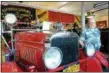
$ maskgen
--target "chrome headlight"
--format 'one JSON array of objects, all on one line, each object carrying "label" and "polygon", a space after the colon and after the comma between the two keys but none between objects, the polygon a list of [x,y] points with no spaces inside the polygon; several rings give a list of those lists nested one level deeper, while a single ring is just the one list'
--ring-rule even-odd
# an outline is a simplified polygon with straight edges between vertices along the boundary
[{"label": "chrome headlight", "polygon": [[52,48],[49,48],[46,52],[44,56],[44,60],[45,66],[49,69],[55,69],[56,68],[61,64],[62,60],[62,55],[63,57],[61,50],[59,48],[55,47],[50,47]]},{"label": "chrome headlight", "polygon": [[10,24],[14,24],[17,20],[16,16],[14,14],[10,13],[8,13],[5,17],[5,19],[6,23]]},{"label": "chrome headlight", "polygon": [[86,50],[87,56],[92,57],[95,53],[95,49],[93,44],[89,43],[86,47]]}]

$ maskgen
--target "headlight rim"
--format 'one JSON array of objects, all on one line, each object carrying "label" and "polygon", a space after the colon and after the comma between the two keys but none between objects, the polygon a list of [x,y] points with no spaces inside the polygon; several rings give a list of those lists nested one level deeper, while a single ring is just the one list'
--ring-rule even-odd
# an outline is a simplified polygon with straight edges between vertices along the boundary
[{"label": "headlight rim", "polygon": [[[50,48],[45,51],[43,58],[44,64],[47,69],[52,70],[58,68],[61,63],[62,63],[63,55],[62,50],[61,52],[60,48],[56,47],[48,47]],[[51,49],[53,48],[57,48],[60,53],[61,57],[60,63],[55,67],[57,68],[48,68],[45,63],[45,57],[46,53],[50,50],[49,49]]]}]

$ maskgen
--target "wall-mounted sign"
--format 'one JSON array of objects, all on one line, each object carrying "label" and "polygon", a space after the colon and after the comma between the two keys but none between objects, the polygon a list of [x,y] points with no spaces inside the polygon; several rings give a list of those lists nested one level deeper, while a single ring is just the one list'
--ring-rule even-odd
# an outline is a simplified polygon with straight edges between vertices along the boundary
[{"label": "wall-mounted sign", "polygon": [[108,27],[107,22],[106,20],[102,21],[97,21],[96,23],[98,28],[107,28]]}]

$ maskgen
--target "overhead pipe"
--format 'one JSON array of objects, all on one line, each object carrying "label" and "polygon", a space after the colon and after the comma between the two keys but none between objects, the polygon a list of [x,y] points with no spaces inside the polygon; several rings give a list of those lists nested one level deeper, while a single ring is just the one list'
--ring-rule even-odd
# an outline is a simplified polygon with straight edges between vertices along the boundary
[{"label": "overhead pipe", "polygon": [[100,2],[102,3],[98,3],[93,6],[94,8],[104,5],[108,4],[108,2]]},{"label": "overhead pipe", "polygon": [[92,12],[94,13],[100,11],[107,9],[109,8],[102,8],[104,9],[99,9]]},{"label": "overhead pipe", "polygon": [[[108,2],[101,2],[103,3],[98,3],[94,4],[92,8],[89,9],[85,12],[91,12],[89,11],[93,12],[97,12],[105,9],[108,9],[108,6],[105,5],[108,5]],[[99,6],[106,6],[101,8],[102,7]],[[94,11],[90,11],[93,10],[94,9]]]}]

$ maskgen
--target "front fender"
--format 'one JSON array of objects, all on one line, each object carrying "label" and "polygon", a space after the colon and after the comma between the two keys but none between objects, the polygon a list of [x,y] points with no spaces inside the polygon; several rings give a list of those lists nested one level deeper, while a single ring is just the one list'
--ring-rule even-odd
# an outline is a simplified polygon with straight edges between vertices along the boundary
[{"label": "front fender", "polygon": [[108,62],[105,55],[99,51],[96,51],[95,56],[100,62],[102,65],[108,68]]}]

